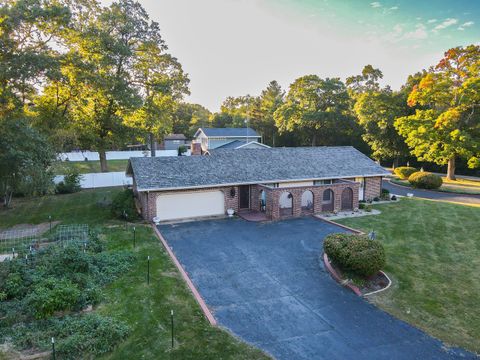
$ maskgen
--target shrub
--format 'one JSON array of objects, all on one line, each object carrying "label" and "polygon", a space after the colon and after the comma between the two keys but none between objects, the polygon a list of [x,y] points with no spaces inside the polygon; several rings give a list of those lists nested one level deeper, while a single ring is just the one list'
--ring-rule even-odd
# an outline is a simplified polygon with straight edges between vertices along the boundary
[{"label": "shrub", "polygon": [[138,217],[137,209],[136,209],[133,191],[130,189],[126,189],[115,196],[112,202],[111,207],[111,211],[113,216],[120,219],[124,219],[124,214],[126,214],[129,220],[137,219]]},{"label": "shrub", "polygon": [[187,149],[185,145],[180,145],[178,148],[178,156],[182,156],[183,154],[187,152]]},{"label": "shrub", "polygon": [[73,168],[67,169],[63,180],[57,184],[55,189],[56,193],[61,194],[73,193],[77,192],[81,190],[80,182],[82,178],[82,176],[77,169]]},{"label": "shrub", "polygon": [[73,283],[68,280],[50,277],[43,280],[36,285],[31,293],[26,297],[26,301],[35,318],[40,319],[45,319],[54,314],[55,311],[72,310],[75,306],[80,298],[81,292]]},{"label": "shrub", "polygon": [[414,172],[408,179],[408,180],[412,186],[416,188],[429,189],[439,189],[443,182],[440,176],[431,173],[425,172]]},{"label": "shrub", "polygon": [[129,331],[129,327],[123,322],[93,313],[80,317],[66,317],[59,329],[59,336],[61,339],[58,345],[58,352],[66,359],[78,359],[78,354],[89,354],[97,357],[110,351],[128,335]]},{"label": "shrub", "polygon": [[390,198],[390,191],[387,189],[382,188],[381,193],[380,199],[381,198],[383,200],[389,200]]},{"label": "shrub", "polygon": [[365,235],[339,233],[328,235],[324,241],[324,250],[330,259],[343,270],[351,272],[356,275],[363,277],[368,277],[378,272],[381,268],[385,266],[385,253],[382,244],[375,240],[371,240]]},{"label": "shrub", "polygon": [[413,167],[409,167],[405,166],[406,167],[399,167],[394,170],[394,172],[400,179],[404,179],[404,180],[408,179],[410,175],[418,171],[419,170]]}]

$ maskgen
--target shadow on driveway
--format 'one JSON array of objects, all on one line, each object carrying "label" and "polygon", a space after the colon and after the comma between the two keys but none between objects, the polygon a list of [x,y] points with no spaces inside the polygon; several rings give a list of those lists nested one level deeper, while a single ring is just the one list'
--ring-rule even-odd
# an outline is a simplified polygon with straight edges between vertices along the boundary
[{"label": "shadow on driveway", "polygon": [[389,315],[340,286],[332,280],[319,259],[323,238],[330,233],[347,231],[342,228],[309,217],[269,223],[255,223],[237,219],[227,219],[158,226],[162,233],[221,325],[248,342],[266,351],[278,359],[434,359],[477,358],[461,349],[445,349],[442,343],[419,330]]}]

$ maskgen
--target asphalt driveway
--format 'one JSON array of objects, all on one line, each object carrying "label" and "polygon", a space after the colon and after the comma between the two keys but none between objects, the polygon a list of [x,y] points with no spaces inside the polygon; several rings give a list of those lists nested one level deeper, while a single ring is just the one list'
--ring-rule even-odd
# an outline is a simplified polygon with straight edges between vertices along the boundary
[{"label": "asphalt driveway", "polygon": [[162,233],[217,319],[218,323],[246,341],[266,351],[278,359],[437,359],[476,358],[471,354],[459,349],[448,349],[439,341],[382,311],[335,283],[328,274],[319,260],[323,239],[328,233],[345,231],[341,228],[312,218],[299,218],[275,223],[255,223],[237,219],[231,219],[184,223],[158,226]]},{"label": "asphalt driveway", "polygon": [[387,179],[383,179],[382,184],[382,188],[389,190],[391,194],[405,196],[409,193],[413,193],[415,197],[451,202],[461,203],[468,204],[480,204],[480,195],[470,194],[461,194],[451,193],[436,191],[417,189],[409,188],[404,186],[400,186],[392,183]]}]

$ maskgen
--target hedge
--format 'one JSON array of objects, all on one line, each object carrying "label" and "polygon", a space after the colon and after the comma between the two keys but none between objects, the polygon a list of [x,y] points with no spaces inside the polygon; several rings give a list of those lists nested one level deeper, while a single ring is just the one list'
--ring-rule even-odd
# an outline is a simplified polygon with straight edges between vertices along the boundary
[{"label": "hedge", "polygon": [[429,189],[436,189],[440,188],[443,183],[442,178],[438,175],[426,172],[416,172],[411,174],[408,180],[412,186],[416,188]]},{"label": "hedge", "polygon": [[378,241],[369,239],[366,235],[337,233],[328,235],[325,239],[323,246],[325,252],[332,261],[343,270],[347,271],[362,277],[368,277],[377,273],[385,266],[386,259],[383,245]]},{"label": "hedge", "polygon": [[395,169],[394,168],[394,172],[400,179],[404,179],[404,180],[408,179],[410,175],[418,171],[419,170],[413,167],[409,167],[405,166],[406,167],[399,167]]}]

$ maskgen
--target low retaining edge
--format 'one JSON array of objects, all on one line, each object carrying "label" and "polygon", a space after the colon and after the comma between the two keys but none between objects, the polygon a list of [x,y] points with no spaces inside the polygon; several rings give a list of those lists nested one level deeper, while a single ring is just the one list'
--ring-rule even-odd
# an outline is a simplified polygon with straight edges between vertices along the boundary
[{"label": "low retaining edge", "polygon": [[362,296],[362,294],[358,287],[349,283],[344,282],[343,279],[342,279],[331,265],[327,255],[325,252],[323,255],[323,261],[325,265],[325,266],[333,278],[340,284],[348,288],[352,291],[358,296]]},{"label": "low retaining edge", "polygon": [[168,245],[168,244],[160,232],[154,224],[152,224],[152,228],[153,228],[157,236],[166,250],[175,265],[181,274],[194,296],[196,300],[204,314],[207,319],[212,326],[216,326],[217,323],[213,315],[208,308],[205,302],[201,296],[193,283],[173,252]]}]

